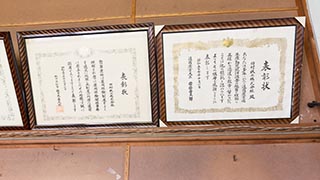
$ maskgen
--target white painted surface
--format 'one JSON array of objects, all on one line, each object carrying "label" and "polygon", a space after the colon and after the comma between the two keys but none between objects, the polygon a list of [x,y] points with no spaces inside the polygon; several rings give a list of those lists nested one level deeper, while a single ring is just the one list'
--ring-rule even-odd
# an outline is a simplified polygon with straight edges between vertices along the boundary
[{"label": "white painted surface", "polygon": [[311,22],[313,27],[313,30],[315,34],[315,37],[317,46],[318,54],[320,54],[320,21],[320,1],[318,0],[308,0],[308,8],[310,15]]}]

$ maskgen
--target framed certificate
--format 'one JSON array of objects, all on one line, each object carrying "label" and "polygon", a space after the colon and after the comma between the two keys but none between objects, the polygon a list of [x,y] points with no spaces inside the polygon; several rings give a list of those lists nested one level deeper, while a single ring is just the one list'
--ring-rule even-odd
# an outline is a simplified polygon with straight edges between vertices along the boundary
[{"label": "framed certificate", "polygon": [[17,33],[26,94],[31,128],[62,127],[75,127],[88,126],[95,127],[102,126],[117,127],[154,126],[158,124],[157,99],[157,86],[156,65],[154,45],[154,28],[152,22],[143,24],[117,25],[98,27],[91,27],[64,29],[45,30],[21,32]]},{"label": "framed certificate", "polygon": [[246,124],[289,123],[299,115],[299,104],[300,74],[303,50],[303,27],[295,18],[277,19],[199,24],[177,25],[165,25],[157,36],[158,59],[159,65],[158,72],[159,76],[160,112],[160,119],[168,124],[177,125],[222,124]]},{"label": "framed certificate", "polygon": [[28,122],[25,103],[24,104],[24,99],[22,90],[22,86],[18,72],[17,64],[15,58],[11,42],[10,32],[0,32],[0,93],[0,102],[1,106],[0,111],[0,130],[23,129],[28,128]]}]

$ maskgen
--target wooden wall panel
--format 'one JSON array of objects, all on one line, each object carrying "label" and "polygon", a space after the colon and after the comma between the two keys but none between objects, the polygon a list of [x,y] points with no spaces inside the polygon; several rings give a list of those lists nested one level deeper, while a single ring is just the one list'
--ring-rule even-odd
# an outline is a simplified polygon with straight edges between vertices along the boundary
[{"label": "wooden wall panel", "polygon": [[315,107],[310,109],[307,105],[308,103],[313,101],[317,99],[316,96],[316,92],[315,94],[314,89],[312,86],[312,81],[311,79],[309,66],[306,58],[304,58],[303,62],[301,80],[301,87],[300,98],[301,96],[300,103],[300,124],[311,124],[309,123],[316,124],[320,124],[320,108]]},{"label": "wooden wall panel", "polygon": [[[206,22],[236,20],[253,19],[270,18],[294,16],[297,14],[298,7],[296,5],[295,1],[289,0],[264,1],[262,0],[255,1],[247,0],[230,1],[220,0],[211,1],[203,0],[184,0],[182,4],[180,1],[165,0],[161,1],[153,0],[136,0],[136,17],[138,22],[147,21],[152,21],[158,24],[167,24],[197,22]],[[185,17],[187,18],[180,18]]]},{"label": "wooden wall panel", "polygon": [[202,146],[160,146],[144,147],[140,146],[131,148],[130,175],[130,180],[143,180],[152,178],[152,180],[193,180],[197,179],[202,180],[210,180],[214,179],[221,180],[255,179],[264,180],[290,180],[313,179],[319,179],[320,175],[320,144],[270,144],[268,145],[232,145],[210,146],[206,145]]},{"label": "wooden wall panel", "polygon": [[[130,167],[125,165],[125,158],[126,152],[124,146],[81,146],[73,147],[53,146],[45,148],[18,148],[0,149],[0,179],[21,180],[19,179],[30,180],[68,180],[72,179],[83,180],[117,180],[117,174],[119,180],[186,180],[209,180],[213,179],[226,180],[246,179],[273,180],[286,180],[319,179],[320,175],[320,143],[302,143],[294,144],[273,144],[239,145],[170,145],[147,145],[131,146],[130,155]],[[128,172],[128,177],[123,173]]]},{"label": "wooden wall panel", "polygon": [[109,147],[101,148],[97,147],[95,148],[91,147],[71,148],[59,148],[52,146],[52,148],[39,148],[31,149],[27,148],[5,149],[0,149],[0,179],[13,180],[70,180],[74,179],[79,180],[88,180],[92,179],[97,180],[115,180],[118,173],[123,180],[124,164],[124,147]]},{"label": "wooden wall panel", "polygon": [[219,0],[212,1],[204,0],[186,0],[182,1],[162,0],[137,0],[136,4],[137,8],[136,12],[137,18],[146,17],[172,16],[176,15],[187,14],[199,14],[222,13],[230,13],[231,11],[238,12],[242,11],[243,12],[249,11],[250,12],[254,11],[258,12],[269,11],[284,11],[297,10],[295,1],[291,0],[275,0],[271,1],[259,0],[254,1],[250,0],[229,0],[231,1]]},{"label": "wooden wall panel", "polygon": [[188,15],[174,16],[152,17],[153,16],[147,17],[141,17],[137,16],[136,22],[154,22],[154,23],[159,25],[164,24],[182,24],[191,23],[212,22],[232,21],[241,20],[247,20],[260,19],[281,18],[290,17],[294,17],[298,15],[296,11],[284,11],[282,12],[248,12],[244,13],[228,14],[215,14],[191,15],[193,14]]},{"label": "wooden wall panel", "polygon": [[70,0],[66,1],[62,0],[39,0],[31,1],[17,0],[12,1],[1,1],[0,22],[0,26],[16,25],[37,24],[41,23],[68,22],[86,21],[90,20],[109,19],[123,19],[130,18],[131,12],[131,0],[118,0],[114,1],[96,0]]}]

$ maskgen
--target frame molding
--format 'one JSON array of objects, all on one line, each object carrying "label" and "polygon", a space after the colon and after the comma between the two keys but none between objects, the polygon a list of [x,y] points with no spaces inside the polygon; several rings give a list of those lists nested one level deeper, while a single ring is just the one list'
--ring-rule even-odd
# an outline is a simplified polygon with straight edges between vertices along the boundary
[{"label": "frame molding", "polygon": [[4,44],[6,52],[8,58],[8,62],[9,64],[12,77],[13,83],[15,90],[17,101],[18,101],[19,109],[23,123],[23,127],[17,126],[0,126],[0,130],[17,130],[28,129],[29,127],[29,123],[28,119],[27,110],[24,97],[21,78],[19,73],[18,68],[17,62],[14,54],[12,42],[11,37],[9,32],[0,32],[0,39],[4,41]]},{"label": "frame molding", "polygon": [[162,145],[177,145],[192,144],[196,145],[205,144],[256,144],[279,143],[298,143],[302,142],[315,143],[320,143],[320,125],[271,125],[267,126],[259,125],[251,126],[225,126],[191,127],[181,127],[159,128],[115,129],[72,129],[67,131],[63,130],[49,130],[19,131],[0,131],[0,146],[15,147],[19,146],[23,147],[28,146],[39,147],[43,147],[55,145],[68,146],[85,146],[90,145],[94,146],[111,145],[111,146],[124,144],[122,145],[153,145],[157,144]]},{"label": "frame molding", "polygon": [[[294,120],[299,114],[300,88],[301,72],[301,68],[303,56],[303,46],[304,30],[302,25],[294,18],[282,18],[278,19],[253,20],[243,21],[224,22],[212,23],[193,24],[173,25],[166,25],[160,32],[157,36],[157,48],[158,70],[159,90],[159,94],[160,118],[163,122],[169,126],[194,125],[208,125],[212,124],[217,125],[242,125],[265,124],[287,124]],[[232,120],[188,121],[167,122],[166,110],[165,87],[164,62],[163,51],[163,33],[169,33],[197,31],[205,29],[206,30],[225,30],[232,29],[268,27],[274,27],[289,26],[287,25],[296,26],[295,50],[294,59],[293,78],[293,82],[291,118],[273,119],[241,120]]]},{"label": "frame molding", "polygon": [[[70,129],[75,128],[77,129],[87,127],[115,127],[119,128],[140,127],[153,127],[158,125],[158,113],[157,106],[158,108],[157,95],[157,84],[156,65],[156,61],[154,45],[155,44],[154,35],[154,28],[153,23],[143,23],[139,24],[134,24],[116,25],[93,27],[81,27],[77,28],[57,29],[53,29],[30,31],[17,32],[17,36],[22,69],[22,71],[24,78],[24,84],[26,95],[27,106],[29,111],[30,127],[43,129],[50,128],[50,129],[55,128],[57,129],[64,128]],[[148,36],[149,65],[150,85],[150,95],[152,119],[152,123],[114,123],[106,124],[84,125],[71,125],[37,126],[36,121],[31,82],[29,70],[28,59],[25,40],[29,38],[53,37],[60,36],[85,35],[89,35],[91,34],[102,33],[133,32],[140,29],[147,30]]]}]

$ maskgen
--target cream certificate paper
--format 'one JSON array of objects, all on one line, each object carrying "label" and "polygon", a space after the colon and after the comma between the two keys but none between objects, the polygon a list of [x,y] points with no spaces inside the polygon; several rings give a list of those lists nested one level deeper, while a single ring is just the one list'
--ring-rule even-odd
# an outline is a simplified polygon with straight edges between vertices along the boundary
[{"label": "cream certificate paper", "polygon": [[152,122],[151,109],[149,67],[148,46],[147,31],[137,31],[135,32],[122,32],[103,34],[97,34],[26,39],[26,43],[32,86],[37,125],[94,124],[123,123],[139,122],[143,123]]},{"label": "cream certificate paper", "polygon": [[292,89],[295,43],[295,26],[287,26],[283,27],[274,27],[205,31],[201,31],[177,33],[163,33],[165,80],[166,108],[167,121],[182,121],[240,119],[257,119],[290,118],[291,114]]},{"label": "cream certificate paper", "polygon": [[13,81],[7,56],[5,47],[4,42],[3,40],[0,40],[0,102],[1,106],[0,111],[0,126],[23,126],[23,124],[17,99]]}]

